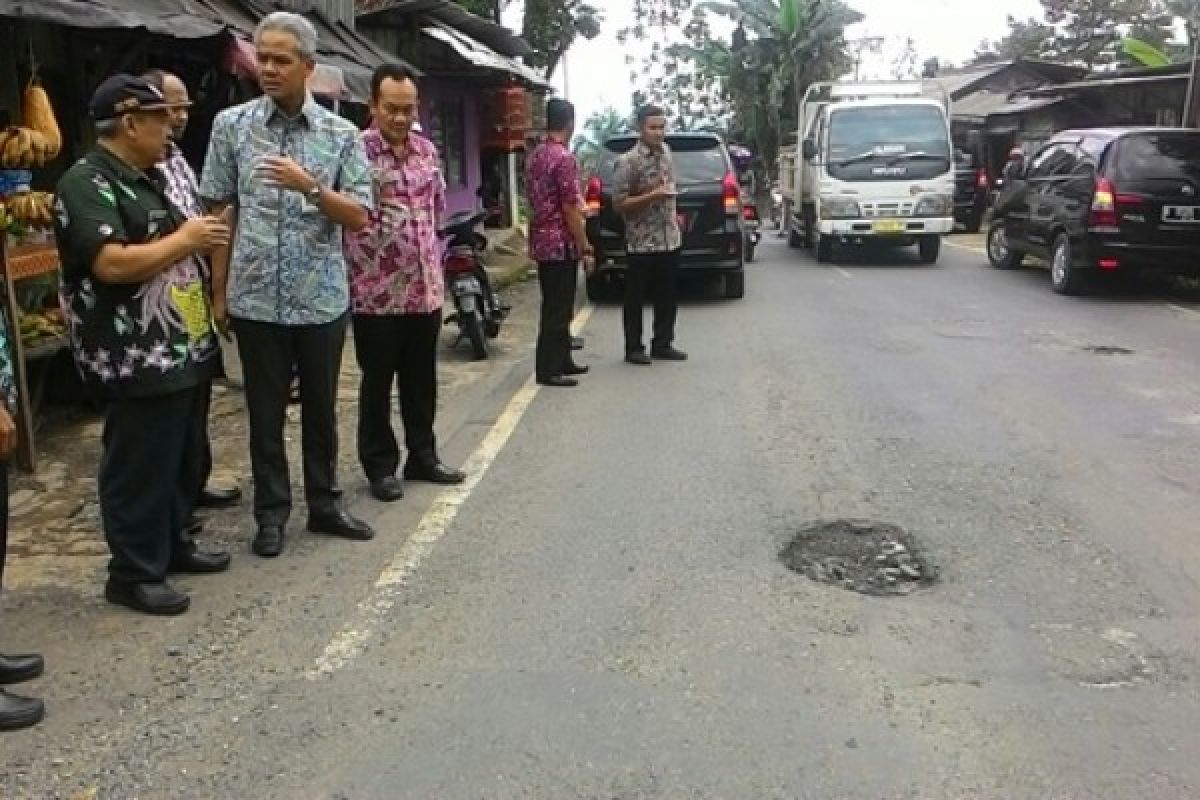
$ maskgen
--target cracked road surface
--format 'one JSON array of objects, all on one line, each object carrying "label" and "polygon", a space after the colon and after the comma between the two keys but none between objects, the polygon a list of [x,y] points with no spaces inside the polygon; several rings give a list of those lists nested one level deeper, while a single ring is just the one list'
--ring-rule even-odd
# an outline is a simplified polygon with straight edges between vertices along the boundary
[{"label": "cracked road surface", "polygon": [[[519,389],[529,363],[457,406],[449,456],[486,468],[470,491],[445,494],[417,486],[396,509],[374,506],[352,472],[343,477],[356,505],[379,525],[382,535],[367,546],[304,536],[276,563],[240,557],[230,575],[187,581],[197,600],[184,619],[142,620],[65,590],[24,593],[7,601],[6,636],[49,651],[52,670],[36,688],[49,698],[50,718],[33,732],[4,736],[2,796],[134,798],[788,798],[823,800],[1185,800],[1200,797],[1200,619],[1200,319],[1193,298],[1129,292],[1074,300],[1051,295],[1044,271],[994,272],[974,250],[948,247],[938,268],[918,267],[914,255],[864,255],[830,270],[770,240],[749,272],[744,301],[691,298],[680,313],[679,342],[692,361],[637,369],[620,363],[619,309],[598,307],[586,326],[590,372],[579,391]],[[904,597],[864,597],[789,572],[777,555],[801,527],[821,519],[878,519],[909,531],[938,570],[939,583]],[[357,642],[327,670],[315,669],[331,643]]]}]

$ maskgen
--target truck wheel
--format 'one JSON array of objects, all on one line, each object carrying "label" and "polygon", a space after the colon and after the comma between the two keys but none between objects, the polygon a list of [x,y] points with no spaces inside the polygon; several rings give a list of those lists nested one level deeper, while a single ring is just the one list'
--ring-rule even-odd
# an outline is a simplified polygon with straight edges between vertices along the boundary
[{"label": "truck wheel", "polygon": [[922,235],[918,242],[918,249],[921,262],[928,265],[935,264],[939,258],[941,245],[941,237],[937,235]]},{"label": "truck wheel", "polygon": [[729,299],[743,299],[745,291],[744,282],[745,275],[743,271],[727,273],[724,278],[724,296]]},{"label": "truck wheel", "polygon": [[834,241],[829,237],[823,236],[819,236],[816,241],[816,261],[820,264],[825,264],[833,261],[833,253]]}]

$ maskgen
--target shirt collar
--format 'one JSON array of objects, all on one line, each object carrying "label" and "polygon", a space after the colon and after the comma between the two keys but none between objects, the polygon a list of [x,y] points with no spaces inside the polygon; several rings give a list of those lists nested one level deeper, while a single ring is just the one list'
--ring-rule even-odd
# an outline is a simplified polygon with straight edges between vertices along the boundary
[{"label": "shirt collar", "polygon": [[102,161],[112,169],[120,179],[132,184],[142,181],[154,183],[146,171],[140,170],[127,163],[106,147],[101,144],[97,144],[93,152],[98,160]]},{"label": "shirt collar", "polygon": [[306,97],[298,115],[294,118],[289,118],[276,103],[273,98],[266,95],[262,96],[266,104],[268,121],[277,118],[286,122],[300,120],[311,129],[322,107],[318,104],[311,93],[306,93]]},{"label": "shirt collar", "polygon": [[664,145],[660,145],[657,149],[651,147],[643,141],[639,140],[638,145],[639,152],[646,156],[658,156],[664,153],[665,147]]},{"label": "shirt collar", "polygon": [[[400,159],[402,155],[383,134],[376,125],[372,124],[365,134],[373,141],[377,153],[386,152],[392,154],[394,158]],[[405,158],[413,156],[426,155],[432,144],[422,136],[414,131],[410,131],[406,147],[403,154]]]}]

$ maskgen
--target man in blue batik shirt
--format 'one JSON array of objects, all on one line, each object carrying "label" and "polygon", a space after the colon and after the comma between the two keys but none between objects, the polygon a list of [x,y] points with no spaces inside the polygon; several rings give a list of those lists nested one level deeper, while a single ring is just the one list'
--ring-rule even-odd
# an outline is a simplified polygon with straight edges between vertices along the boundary
[{"label": "man in blue batik shirt", "polygon": [[304,481],[310,531],[359,540],[371,539],[374,531],[342,508],[336,486],[336,399],[349,310],[348,272],[342,249],[343,232],[365,228],[374,197],[370,169],[355,125],[316,104],[306,87],[314,68],[318,35],[309,20],[296,14],[276,11],[263,19],[254,35],[263,97],[222,112],[215,120],[199,193],[214,208],[236,205],[236,234],[232,258],[213,258],[214,316],[219,327],[228,319],[237,337],[245,379],[257,527],[252,550],[261,557],[275,557],[283,550],[284,530],[291,511],[291,489],[283,435],[293,364],[298,366],[302,409]]}]

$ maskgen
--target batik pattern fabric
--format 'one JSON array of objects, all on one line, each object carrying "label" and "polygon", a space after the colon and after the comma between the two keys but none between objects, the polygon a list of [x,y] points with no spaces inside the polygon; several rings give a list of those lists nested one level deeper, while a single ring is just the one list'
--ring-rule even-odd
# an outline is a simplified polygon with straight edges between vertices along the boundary
[{"label": "batik pattern fabric", "polygon": [[349,307],[349,287],[342,228],[301,193],[269,186],[263,179],[261,167],[266,158],[283,155],[295,161],[323,187],[343,193],[366,208],[374,208],[371,175],[357,128],[350,122],[328,110],[309,97],[296,117],[287,117],[269,97],[264,96],[220,113],[216,118],[200,183],[200,197],[212,204],[237,203],[237,229],[227,283],[227,309],[232,318],[293,326],[328,324],[346,313]]},{"label": "batik pattern fabric", "polygon": [[445,183],[436,146],[429,140],[412,132],[402,152],[391,145],[378,129],[372,128],[363,133],[361,139],[371,170],[376,206],[371,212],[369,225],[361,231],[345,233],[345,247],[351,278],[352,313],[363,315],[430,314],[442,308],[445,290],[442,263],[443,248],[437,233],[438,225],[446,210]]}]

